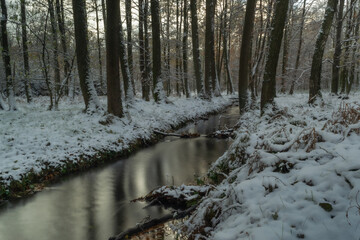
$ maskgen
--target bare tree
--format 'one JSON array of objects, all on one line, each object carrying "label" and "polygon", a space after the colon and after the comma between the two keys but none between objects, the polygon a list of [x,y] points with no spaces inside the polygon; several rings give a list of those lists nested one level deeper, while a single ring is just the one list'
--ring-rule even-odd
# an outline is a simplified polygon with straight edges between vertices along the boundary
[{"label": "bare tree", "polygon": [[120,74],[119,69],[119,52],[118,48],[119,48],[120,8],[120,0],[107,0],[106,4],[108,8],[107,7],[106,36],[106,48],[107,52],[106,57],[107,61],[106,65],[107,73],[107,92],[108,112],[116,116],[121,117],[123,116],[123,112],[121,94]]},{"label": "bare tree", "polygon": [[206,0],[206,19],[205,42],[205,94],[206,98],[211,98],[212,95],[214,90],[212,86],[216,84],[211,83],[215,80],[216,76],[215,56],[214,49],[214,21],[215,9],[216,1],[214,0]]},{"label": "bare tree", "polygon": [[326,43],[329,35],[333,20],[334,15],[336,11],[338,0],[328,0],[327,6],[325,12],[324,19],[315,44],[315,49],[312,60],[311,71],[309,86],[309,103],[314,103],[317,98],[321,97],[321,91],[320,93],[321,85],[321,81],[322,61]]},{"label": "bare tree", "polygon": [[186,0],[184,0],[184,9],[183,7],[184,13],[184,20],[183,39],[183,65],[185,92],[186,97],[189,98],[190,96],[190,91],[188,79],[188,54],[187,56],[188,48],[188,1]]},{"label": "bare tree", "polygon": [[[7,24],[8,16],[7,11],[6,0],[1,0],[0,3],[1,4],[2,16],[0,21],[1,25],[1,35],[2,55],[4,64],[6,81],[6,86],[8,98],[9,108],[9,110],[14,111],[12,110],[17,110],[17,108],[15,100],[14,90],[13,79],[11,73],[11,62],[9,48],[7,29]],[[2,98],[1,101],[1,108],[4,108]]]},{"label": "bare tree", "polygon": [[303,1],[303,6],[301,18],[300,30],[299,37],[299,41],[296,56],[295,66],[294,71],[295,75],[293,80],[291,82],[289,93],[291,96],[294,92],[295,83],[296,75],[296,74],[300,64],[300,59],[303,42],[303,33],[305,20],[306,8],[306,0]]},{"label": "bare tree", "polygon": [[195,72],[196,84],[197,92],[199,96],[203,96],[204,93],[203,84],[201,65],[200,53],[199,44],[198,23],[197,8],[197,0],[190,0],[191,20],[192,37],[193,57],[194,70]]},{"label": "bare tree", "polygon": [[269,47],[268,54],[266,62],[261,95],[261,103],[260,105],[262,113],[266,106],[273,103],[276,93],[276,73],[283,34],[284,29],[288,10],[289,0],[276,0],[275,10],[274,15],[271,26],[271,32],[269,42]]},{"label": "bare tree", "polygon": [[152,36],[153,44],[152,42],[153,54],[153,94],[155,102],[159,102],[163,100],[164,100],[165,94],[164,95],[163,85],[161,77],[161,51],[160,28],[160,17],[159,0],[151,0],[151,8],[152,30]]},{"label": "bare tree", "polygon": [[85,110],[91,113],[100,109],[101,109],[101,106],[97,96],[93,82],[90,77],[90,63],[88,45],[88,32],[87,23],[86,4],[85,0],[72,0],[75,32],[76,51],[78,72],[79,76],[80,84],[81,89],[85,104]]},{"label": "bare tree", "polygon": [[252,1],[247,1],[243,32],[242,36],[241,51],[240,55],[239,78],[239,104],[240,112],[243,113],[246,109],[248,102],[247,103],[248,95],[247,91],[248,89],[249,67],[249,63],[251,60],[250,50],[251,48],[251,42],[253,31],[254,24],[254,20],[256,5],[256,0]]},{"label": "bare tree", "polygon": [[32,95],[30,82],[29,77],[30,68],[29,65],[28,43],[28,42],[26,26],[27,25],[26,16],[26,2],[25,0],[21,0],[20,2],[21,6],[21,10],[22,38],[23,57],[24,65],[24,83],[26,98],[28,103],[32,101]]}]

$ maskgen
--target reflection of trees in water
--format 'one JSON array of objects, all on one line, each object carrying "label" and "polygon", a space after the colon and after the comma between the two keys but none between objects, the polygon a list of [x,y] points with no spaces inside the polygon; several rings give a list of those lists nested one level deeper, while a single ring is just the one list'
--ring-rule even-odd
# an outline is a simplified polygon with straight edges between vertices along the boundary
[{"label": "reflection of trees in water", "polygon": [[87,222],[86,220],[88,232],[87,230],[87,232],[86,239],[91,240],[95,240],[96,238],[97,232],[96,223],[94,218],[96,217],[95,214],[96,206],[94,194],[95,194],[94,189],[94,177],[90,176],[85,183],[87,191],[85,191],[86,200],[85,202],[87,210]]},{"label": "reflection of trees in water", "polygon": [[[134,226],[147,216],[158,217],[167,212],[159,207],[152,207],[143,209],[144,205],[140,203],[132,204],[128,202],[132,199],[144,195],[158,186],[172,184],[172,176],[176,185],[193,182],[195,173],[206,174],[209,164],[214,161],[225,152],[230,142],[224,140],[202,138],[195,139],[176,139],[171,142],[163,142],[149,148],[143,149],[126,160],[122,160],[110,166],[95,170],[70,178],[59,185],[59,190],[45,191],[28,200],[21,200],[17,207],[8,212],[4,211],[0,215],[0,239],[35,239],[40,240],[55,239],[103,239]],[[220,124],[229,126],[236,123],[237,118],[232,116],[229,118],[223,115],[223,117],[213,116],[207,121],[196,125],[198,131],[203,134],[207,132],[212,133]]]}]

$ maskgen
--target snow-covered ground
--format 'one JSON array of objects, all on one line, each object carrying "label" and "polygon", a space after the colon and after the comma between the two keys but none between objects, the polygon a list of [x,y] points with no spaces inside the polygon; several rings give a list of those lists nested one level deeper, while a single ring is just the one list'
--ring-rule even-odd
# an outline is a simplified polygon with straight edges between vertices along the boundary
[{"label": "snow-covered ground", "polygon": [[356,95],[345,101],[324,94],[324,103],[316,107],[309,107],[305,93],[292,96],[281,96],[275,100],[279,108],[275,111],[269,110],[261,118],[258,110],[253,110],[243,115],[238,125],[237,137],[229,150],[210,168],[210,176],[223,178],[220,184],[212,187],[210,192],[202,201],[197,209],[185,223],[185,234],[192,234],[197,239],[216,239],[220,240],[241,239],[273,240],[278,239],[335,239],[359,240],[360,234],[360,118],[360,95]]},{"label": "snow-covered ground", "polygon": [[[48,98],[35,99],[35,103],[29,105],[18,99],[19,111],[0,111],[0,181],[7,182],[11,179],[19,179],[21,175],[32,169],[36,172],[40,171],[46,164],[57,166],[62,164],[65,159],[76,161],[80,155],[92,155],[102,150],[122,151],[138,138],[148,139],[155,129],[166,130],[181,123],[213,111],[222,109],[231,102],[230,96],[219,97],[210,101],[195,99],[186,99],[170,98],[171,104],[158,104],[137,99],[131,104],[125,117],[121,119],[100,115],[89,115],[82,112],[84,106],[81,99],[75,99],[75,101],[64,100],[59,107],[60,111],[47,111]],[[101,99],[102,103],[106,107],[106,99]]]}]

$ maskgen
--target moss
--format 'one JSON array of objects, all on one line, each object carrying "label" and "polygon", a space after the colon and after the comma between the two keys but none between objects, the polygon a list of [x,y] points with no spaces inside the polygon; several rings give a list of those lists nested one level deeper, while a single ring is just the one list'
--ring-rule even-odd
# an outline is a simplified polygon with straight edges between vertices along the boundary
[{"label": "moss", "polygon": [[325,211],[330,212],[334,209],[333,208],[331,204],[329,203],[319,203],[319,206],[325,210]]}]

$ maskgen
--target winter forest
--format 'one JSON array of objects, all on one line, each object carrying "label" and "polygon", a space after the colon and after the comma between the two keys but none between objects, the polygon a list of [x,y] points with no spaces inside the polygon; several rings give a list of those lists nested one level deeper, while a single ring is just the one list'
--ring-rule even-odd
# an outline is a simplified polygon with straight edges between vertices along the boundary
[{"label": "winter forest", "polygon": [[360,233],[360,57],[360,0],[0,0],[0,239],[74,240],[131,239],[207,239],[226,240],[249,239],[257,240],[296,239],[359,239]]}]

